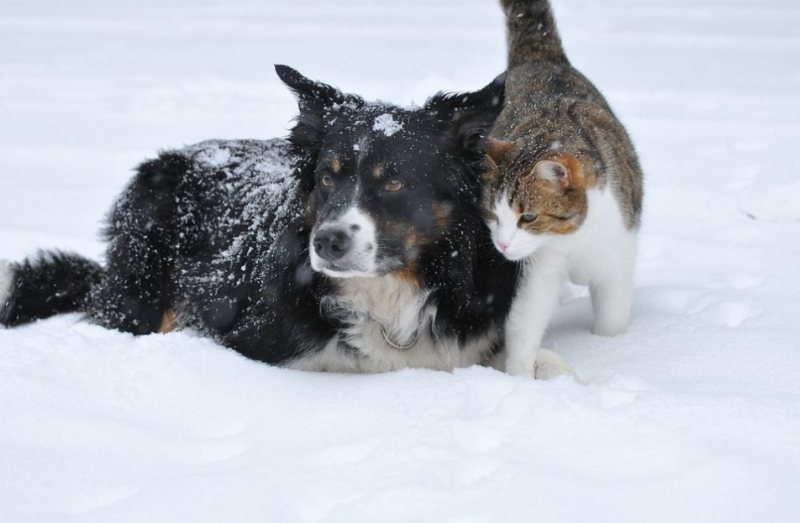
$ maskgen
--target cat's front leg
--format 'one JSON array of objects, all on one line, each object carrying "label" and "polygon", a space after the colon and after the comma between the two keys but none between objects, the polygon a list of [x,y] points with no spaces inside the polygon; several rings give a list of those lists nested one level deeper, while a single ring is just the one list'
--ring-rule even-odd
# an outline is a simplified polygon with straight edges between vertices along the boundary
[{"label": "cat's front leg", "polygon": [[632,301],[632,281],[623,279],[618,279],[591,286],[591,293],[595,317],[593,331],[596,335],[612,337],[624,334],[627,330],[630,316]]},{"label": "cat's front leg", "polygon": [[522,280],[505,325],[506,364],[505,369],[508,374],[534,377],[538,351],[543,337],[553,312],[557,304],[562,282],[565,276],[565,264],[560,258],[543,255],[534,260],[527,262]]},{"label": "cat's front leg", "polygon": [[633,283],[633,261],[626,260],[615,268],[615,270],[592,282],[590,286],[591,297],[594,315],[594,325],[593,332],[598,335],[605,336],[616,336],[625,333],[628,326],[632,305]]}]

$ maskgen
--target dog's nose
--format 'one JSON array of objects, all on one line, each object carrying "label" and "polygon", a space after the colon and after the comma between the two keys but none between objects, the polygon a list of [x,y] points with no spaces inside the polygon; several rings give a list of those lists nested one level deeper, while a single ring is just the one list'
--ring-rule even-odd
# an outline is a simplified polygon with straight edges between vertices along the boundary
[{"label": "dog's nose", "polygon": [[318,231],[315,237],[314,246],[317,255],[326,260],[337,260],[343,257],[349,249],[351,244],[351,238],[343,229],[328,229]]}]

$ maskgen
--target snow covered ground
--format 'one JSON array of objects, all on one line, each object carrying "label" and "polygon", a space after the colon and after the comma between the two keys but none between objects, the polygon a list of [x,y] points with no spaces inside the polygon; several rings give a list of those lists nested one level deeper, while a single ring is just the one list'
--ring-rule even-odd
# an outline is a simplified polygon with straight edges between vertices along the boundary
[{"label": "snow covered ground", "polygon": [[[800,133],[800,4],[791,0],[554,0],[566,47],[574,62],[604,90],[638,144],[646,174],[646,207],[631,332],[618,339],[590,335],[590,305],[582,289],[561,309],[544,343],[566,357],[588,383],[533,382],[477,367],[446,373],[418,370],[371,376],[310,374],[269,368],[185,332],[136,338],[100,329],[68,316],[0,333],[0,522],[531,522],[792,522],[800,520],[800,185],[795,164]],[[288,63],[305,74],[367,96],[402,103],[419,102],[438,89],[478,89],[504,68],[504,35],[500,9],[490,0],[311,0],[300,2],[269,0],[166,0],[110,1],[3,0],[0,4],[0,258],[19,258],[39,247],[60,247],[99,257],[98,224],[137,162],[159,150],[210,138],[266,138],[285,134],[296,105],[272,72],[272,63]]]}]

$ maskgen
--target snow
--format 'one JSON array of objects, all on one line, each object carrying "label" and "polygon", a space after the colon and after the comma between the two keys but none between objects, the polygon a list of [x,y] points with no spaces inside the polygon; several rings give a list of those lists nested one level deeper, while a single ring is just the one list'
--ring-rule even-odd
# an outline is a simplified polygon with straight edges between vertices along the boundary
[{"label": "snow", "polygon": [[8,296],[11,292],[13,283],[13,275],[8,262],[0,259],[0,304],[4,303]]},{"label": "snow", "polygon": [[372,130],[382,131],[388,138],[403,128],[403,124],[394,119],[393,115],[386,113],[376,117]]},{"label": "snow", "polygon": [[222,166],[227,166],[231,160],[231,156],[230,149],[223,144],[217,144],[215,143],[207,149],[201,149],[201,151],[197,153],[197,160],[210,168],[218,168]]},{"label": "snow", "polygon": [[[446,373],[418,370],[371,376],[316,374],[269,368],[186,332],[135,338],[86,324],[73,314],[0,333],[0,520],[20,522],[263,521],[332,522],[378,521],[507,522],[519,521],[790,522],[800,520],[800,323],[800,193],[792,155],[800,135],[799,6],[788,0],[683,0],[555,1],[556,13],[571,60],[599,85],[633,135],[646,173],[646,197],[632,324],[626,336],[605,339],[591,334],[591,307],[584,288],[571,288],[543,343],[570,361],[587,385],[564,379],[546,383],[509,377],[488,368],[472,368]],[[287,63],[309,76],[371,98],[418,104],[435,91],[479,89],[503,69],[504,41],[500,8],[483,0],[363,2],[236,0],[221,6],[207,1],[149,0],[126,4],[87,0],[77,3],[34,0],[0,5],[0,156],[0,258],[16,259],[45,246],[100,256],[99,222],[137,163],[161,150],[212,138],[268,138],[284,135],[297,106],[272,72],[272,63]],[[207,161],[227,163],[221,151]]]}]

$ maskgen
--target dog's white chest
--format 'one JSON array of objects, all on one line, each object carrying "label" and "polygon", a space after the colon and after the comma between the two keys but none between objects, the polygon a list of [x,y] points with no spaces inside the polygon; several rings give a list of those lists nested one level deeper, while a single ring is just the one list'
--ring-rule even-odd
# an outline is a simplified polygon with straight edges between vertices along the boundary
[{"label": "dog's white chest", "polygon": [[422,291],[414,284],[395,277],[388,276],[379,278],[350,278],[339,282],[341,292],[332,305],[345,325],[323,350],[309,354],[290,363],[290,367],[304,370],[348,372],[384,372],[410,367],[420,367],[445,370],[482,363],[497,341],[497,332],[493,330],[485,335],[460,345],[457,337],[437,334],[435,326],[436,307],[428,302],[429,292]]}]

